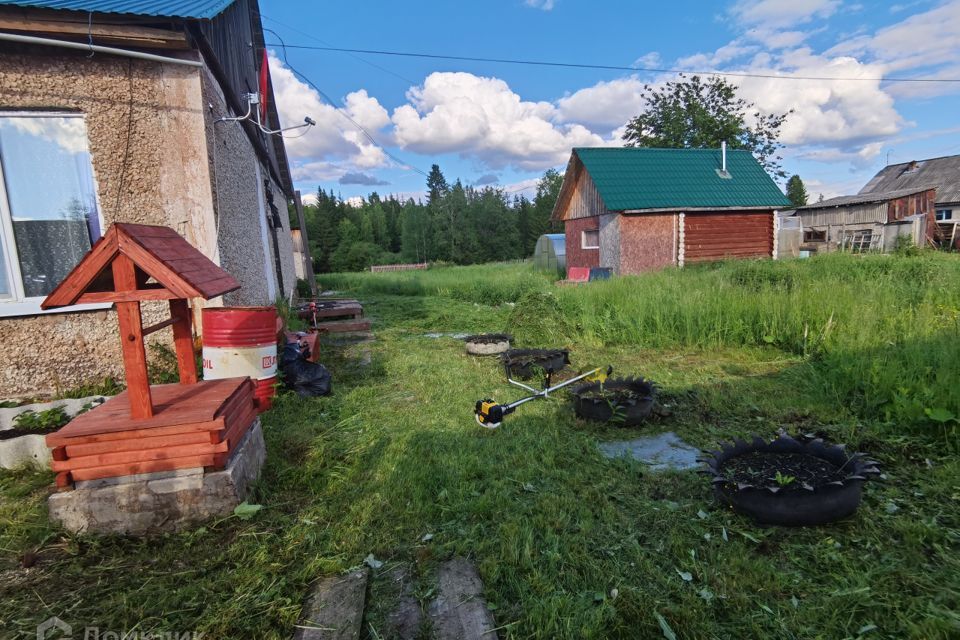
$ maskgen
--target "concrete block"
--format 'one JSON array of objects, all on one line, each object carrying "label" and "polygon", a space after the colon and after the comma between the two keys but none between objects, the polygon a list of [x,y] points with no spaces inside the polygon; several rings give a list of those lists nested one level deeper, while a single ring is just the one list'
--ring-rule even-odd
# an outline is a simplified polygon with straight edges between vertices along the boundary
[{"label": "concrete block", "polygon": [[74,483],[75,489],[91,489],[116,485],[143,482],[188,476],[201,476],[205,473],[202,467],[187,469],[181,469],[170,471],[155,472],[126,476],[106,478],[86,481],[78,481]]},{"label": "concrete block", "polygon": [[51,460],[51,454],[45,443],[45,436],[41,434],[28,434],[5,440],[0,440],[0,468],[11,469],[23,467],[28,465],[40,468],[48,468]]},{"label": "concrete block", "polygon": [[52,494],[47,502],[51,521],[70,531],[83,533],[143,535],[163,531],[175,531],[208,518],[229,515],[238,504],[246,499],[251,485],[259,476],[266,454],[261,426],[257,417],[224,470],[207,473],[193,469],[171,472],[163,477],[155,477],[161,474],[144,474],[135,480],[79,486],[71,491]]},{"label": "concrete block", "polygon": [[369,577],[369,569],[365,567],[344,576],[327,578],[316,583],[305,605],[299,622],[293,636],[293,640],[357,640],[360,635],[366,599],[367,584]]}]

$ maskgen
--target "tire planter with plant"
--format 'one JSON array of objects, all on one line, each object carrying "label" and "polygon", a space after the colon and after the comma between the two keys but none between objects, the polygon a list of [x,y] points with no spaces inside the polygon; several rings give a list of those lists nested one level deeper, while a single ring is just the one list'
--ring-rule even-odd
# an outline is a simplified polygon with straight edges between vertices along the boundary
[{"label": "tire planter with plant", "polygon": [[488,333],[484,334],[472,335],[465,338],[466,348],[467,353],[473,355],[499,355],[510,349],[512,336],[505,334]]},{"label": "tire planter with plant", "polygon": [[612,378],[602,382],[592,382],[573,389],[574,409],[577,416],[583,419],[626,427],[635,426],[645,421],[650,415],[654,407],[656,388],[653,383],[642,378],[630,378],[616,379]]},{"label": "tire planter with plant", "polygon": [[562,349],[511,349],[504,352],[501,356],[501,360],[509,377],[517,379],[529,379],[541,374],[552,374],[560,371],[570,364],[569,351]]},{"label": "tire planter with plant", "polygon": [[711,452],[702,461],[708,466],[704,473],[711,474],[716,496],[737,512],[750,517],[759,523],[792,526],[809,526],[829,523],[851,516],[859,507],[864,481],[880,473],[876,463],[861,453],[848,453],[842,445],[830,445],[819,439],[804,441],[782,434],[770,442],[756,435],[751,442],[737,440]]}]

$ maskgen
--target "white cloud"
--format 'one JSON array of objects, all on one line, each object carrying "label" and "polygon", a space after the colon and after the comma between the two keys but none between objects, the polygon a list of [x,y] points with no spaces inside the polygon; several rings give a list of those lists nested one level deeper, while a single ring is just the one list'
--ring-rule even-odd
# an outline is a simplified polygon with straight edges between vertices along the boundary
[{"label": "white cloud", "polygon": [[524,0],[524,4],[529,7],[539,9],[545,11],[551,11],[555,6],[555,0]]},{"label": "white cloud", "polygon": [[56,143],[61,149],[70,154],[82,153],[88,151],[87,138],[87,133],[84,119],[79,117],[61,118],[29,117],[0,118],[0,126],[10,126],[26,134]]},{"label": "white cloud", "polygon": [[[316,91],[300,80],[270,51],[269,58],[271,78],[281,124],[285,127],[302,123],[305,116],[310,116],[317,124],[300,137],[293,133],[288,135],[285,146],[292,165],[292,173],[295,180],[330,180],[353,168],[370,169],[390,165],[389,160],[380,148],[372,143],[334,107],[324,102]],[[390,123],[389,113],[363,89],[346,95],[343,109],[350,117],[374,135]]]},{"label": "white cloud", "polygon": [[632,66],[640,68],[658,68],[664,65],[660,53],[655,51],[646,54],[636,59]]},{"label": "white cloud", "polygon": [[642,96],[646,84],[635,75],[609,81],[603,81],[575,92],[558,100],[557,104],[559,120],[566,122],[578,122],[590,127],[609,129],[621,126],[640,113],[644,103]]},{"label": "white cloud", "polygon": [[604,144],[602,137],[579,124],[553,123],[558,110],[552,103],[523,101],[503,80],[459,72],[436,72],[429,75],[422,85],[410,89],[407,94],[409,104],[402,105],[393,112],[394,138],[400,147],[422,154],[454,153],[479,159],[492,169],[510,166],[528,170],[537,170],[564,163],[572,147]]},{"label": "white cloud", "polygon": [[730,12],[733,18],[744,25],[763,25],[769,28],[782,28],[808,22],[815,18],[826,18],[832,15],[841,4],[839,0],[740,0],[734,4]]}]

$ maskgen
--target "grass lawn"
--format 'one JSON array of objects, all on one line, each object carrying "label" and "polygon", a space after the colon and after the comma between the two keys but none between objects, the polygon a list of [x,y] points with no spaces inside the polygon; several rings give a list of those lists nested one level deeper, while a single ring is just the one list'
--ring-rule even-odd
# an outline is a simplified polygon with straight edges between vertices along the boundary
[{"label": "grass lawn", "polygon": [[[53,614],[79,627],[147,633],[199,631],[207,638],[289,638],[310,581],[357,566],[371,553],[390,567],[410,563],[422,602],[431,599],[435,565],[459,553],[477,562],[502,638],[843,638],[960,638],[960,466],[956,415],[960,415],[960,260],[949,254],[915,256],[832,256],[795,262],[725,264],[570,288],[554,286],[522,264],[438,269],[420,273],[324,275],[322,285],[359,296],[375,323],[371,365],[361,366],[357,347],[325,346],[323,361],[334,371],[334,395],[314,400],[285,395],[263,418],[269,459],[252,501],[265,507],[252,520],[225,518],[180,534],[146,539],[66,535],[48,526],[45,505],[53,474],[38,472],[0,472],[0,638],[34,638],[36,624]],[[864,505],[853,519],[834,525],[807,529],[762,528],[714,502],[707,479],[693,472],[652,473],[640,463],[602,458],[595,443],[670,429],[698,447],[757,432],[771,437],[778,428],[822,435],[865,451],[880,462],[886,479],[866,484]],[[503,402],[517,397],[494,360],[467,356],[460,340],[423,334],[511,330],[524,346],[568,346],[575,369],[611,364],[620,375],[641,375],[656,381],[674,414],[633,430],[577,422],[563,398],[524,405],[494,433],[478,428],[471,413],[475,399],[492,395]],[[390,599],[375,580],[364,633],[380,639]]]}]

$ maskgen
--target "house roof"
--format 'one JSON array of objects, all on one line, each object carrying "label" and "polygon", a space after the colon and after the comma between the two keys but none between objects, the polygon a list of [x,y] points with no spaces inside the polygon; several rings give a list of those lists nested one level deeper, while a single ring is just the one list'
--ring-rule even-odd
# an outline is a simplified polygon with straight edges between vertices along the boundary
[{"label": "house roof", "polygon": [[918,188],[902,189],[891,191],[862,194],[846,196],[841,196],[802,206],[798,208],[799,212],[815,209],[821,209],[838,207],[861,204],[878,203],[896,199],[928,191],[933,187],[920,187]]},{"label": "house roof", "polygon": [[[172,229],[163,226],[117,223],[112,225],[68,275],[57,286],[40,305],[44,309],[88,302],[108,302],[202,297],[209,299],[240,288],[240,284],[229,274],[201,253]],[[112,262],[120,255],[125,255],[133,262],[137,270],[137,289],[132,292],[116,291],[111,270]]]},{"label": "house roof", "polygon": [[913,188],[937,188],[937,202],[960,202],[960,154],[887,166],[877,173],[858,193],[863,194]]},{"label": "house roof", "polygon": [[109,13],[189,19],[212,19],[233,3],[233,0],[0,0],[0,5],[12,5],[59,10],[68,10],[98,13]]},{"label": "house roof", "polygon": [[721,175],[721,151],[717,149],[620,148],[576,148],[572,151],[589,173],[608,210],[615,211],[663,209],[768,207],[772,208],[789,206],[789,202],[779,188],[748,150],[727,150],[727,178]]}]

